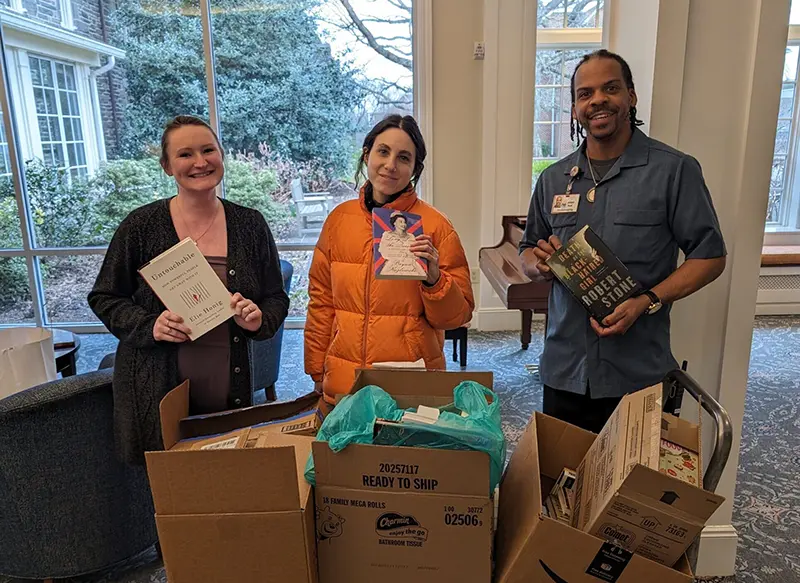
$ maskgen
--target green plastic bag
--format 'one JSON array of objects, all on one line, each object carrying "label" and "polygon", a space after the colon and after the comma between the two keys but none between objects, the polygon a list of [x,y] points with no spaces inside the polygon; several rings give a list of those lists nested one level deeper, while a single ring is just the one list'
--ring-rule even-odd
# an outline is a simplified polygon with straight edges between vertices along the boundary
[{"label": "green plastic bag", "polygon": [[[490,494],[498,484],[505,464],[506,444],[500,421],[500,403],[497,395],[487,388],[474,381],[464,381],[455,388],[453,404],[440,408],[439,419],[433,424],[408,421],[403,421],[403,430],[395,438],[380,442],[384,445],[420,447],[439,449],[483,451],[490,456]],[[327,441],[333,451],[338,452],[351,443],[372,444],[375,422],[377,418],[395,421],[401,420],[406,410],[398,408],[395,400],[378,386],[368,386],[342,400],[326,418],[317,435],[317,441]],[[305,476],[308,483],[315,484],[313,454],[307,462]]]}]

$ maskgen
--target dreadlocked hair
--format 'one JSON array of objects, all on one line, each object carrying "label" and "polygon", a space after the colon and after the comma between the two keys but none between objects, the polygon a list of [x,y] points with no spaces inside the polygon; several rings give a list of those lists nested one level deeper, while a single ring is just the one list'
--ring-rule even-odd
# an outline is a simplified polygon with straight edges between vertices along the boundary
[{"label": "dreadlocked hair", "polygon": [[[570,85],[572,106],[574,110],[575,102],[575,80],[577,72],[582,65],[593,59],[605,58],[617,61],[621,67],[624,81],[628,89],[635,90],[632,72],[630,67],[623,57],[605,49],[601,49],[585,55],[575,68],[572,75]],[[585,138],[584,128],[572,117],[570,121],[570,134],[571,140],[577,143],[581,140]],[[629,111],[629,115],[630,125],[632,130],[645,123],[637,118],[637,110],[635,106],[632,106]]]}]

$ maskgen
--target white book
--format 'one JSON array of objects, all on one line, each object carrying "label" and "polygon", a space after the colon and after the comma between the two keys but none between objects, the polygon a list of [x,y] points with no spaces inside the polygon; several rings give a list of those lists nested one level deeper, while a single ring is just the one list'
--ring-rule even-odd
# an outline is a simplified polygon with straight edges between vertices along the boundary
[{"label": "white book", "polygon": [[185,325],[191,329],[190,339],[195,340],[204,334],[232,317],[234,313],[230,306],[230,293],[191,238],[186,238],[179,243],[151,260],[139,269],[139,273],[151,287],[168,310],[182,317]]}]

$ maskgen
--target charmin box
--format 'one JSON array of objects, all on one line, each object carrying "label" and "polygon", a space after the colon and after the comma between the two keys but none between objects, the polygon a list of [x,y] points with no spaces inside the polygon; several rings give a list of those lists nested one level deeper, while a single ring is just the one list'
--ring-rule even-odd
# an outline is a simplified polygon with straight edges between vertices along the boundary
[{"label": "charmin box", "polygon": [[[494,503],[490,495],[490,457],[483,452],[352,444],[335,454],[325,442],[314,442],[313,449],[316,477],[317,535],[321,583],[436,583],[455,581],[486,583],[491,582]],[[422,405],[437,407],[452,404],[454,388],[462,381],[473,380],[491,389],[492,373],[458,373],[409,370],[373,370],[360,371],[352,391],[368,385],[377,385],[389,393],[404,408]]]}]

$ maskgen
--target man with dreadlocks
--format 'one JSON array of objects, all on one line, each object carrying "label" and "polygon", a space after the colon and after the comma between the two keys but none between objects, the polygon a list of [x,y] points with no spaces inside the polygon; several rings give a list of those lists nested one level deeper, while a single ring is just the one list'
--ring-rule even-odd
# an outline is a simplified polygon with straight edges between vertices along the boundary
[{"label": "man with dreadlocks", "polygon": [[[548,325],[539,371],[544,385],[544,413],[598,433],[623,395],[661,381],[677,364],[670,347],[670,305],[709,284],[724,271],[726,251],[718,220],[698,162],[694,158],[646,136],[638,127],[642,122],[636,118],[637,99],[631,69],[621,56],[602,49],[585,56],[576,67],[571,80],[572,110],[572,138],[580,142],[578,150],[548,168],[539,178],[530,203],[526,230],[520,249],[524,271],[535,281],[551,280],[553,276],[544,261],[586,224],[590,226],[624,263],[646,292],[625,302],[600,323],[591,318],[562,285],[554,285],[549,298]],[[683,251],[687,260],[677,268],[678,250]]]}]

